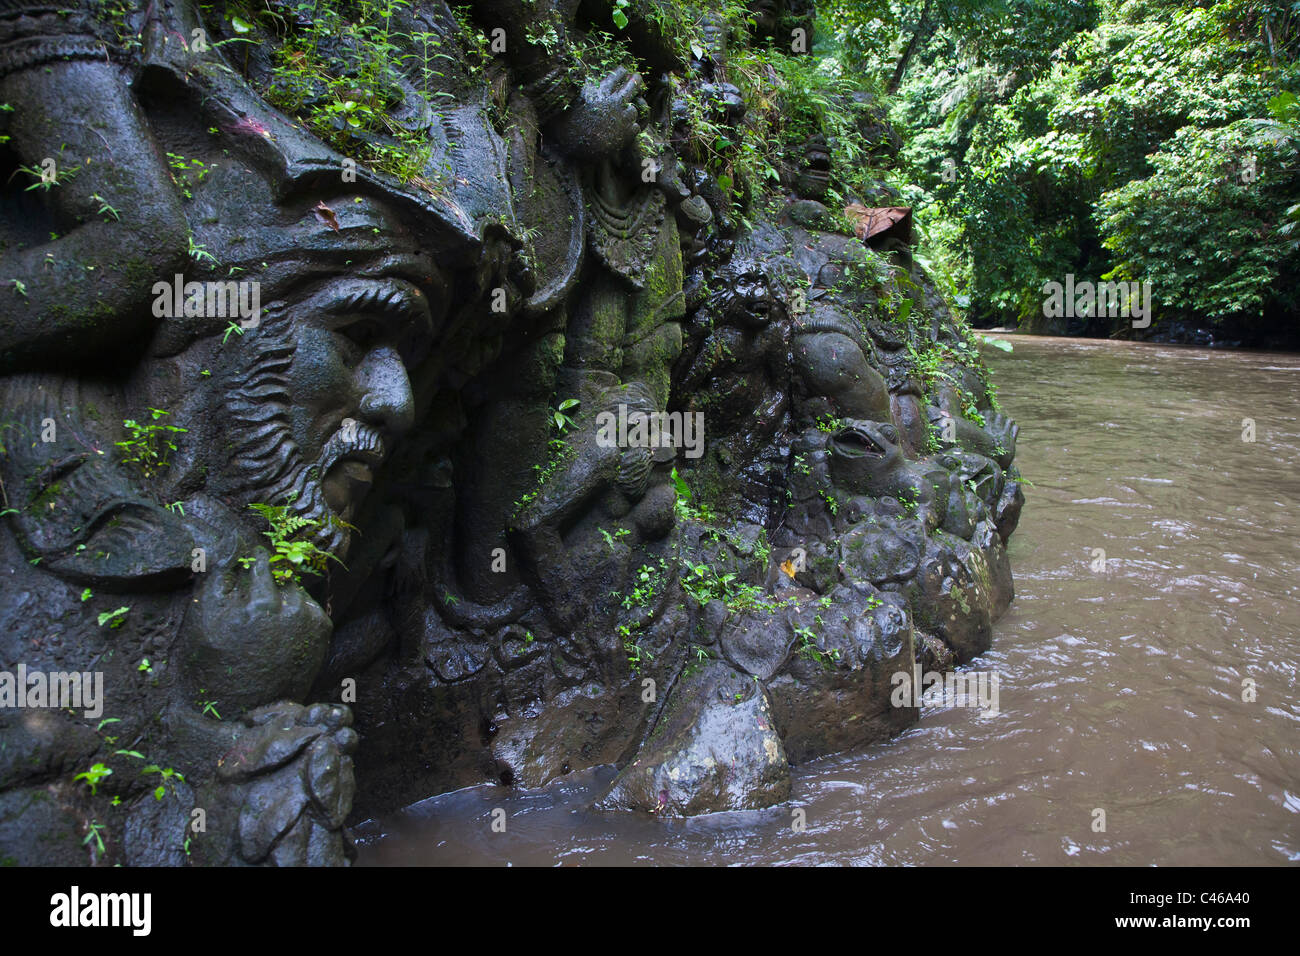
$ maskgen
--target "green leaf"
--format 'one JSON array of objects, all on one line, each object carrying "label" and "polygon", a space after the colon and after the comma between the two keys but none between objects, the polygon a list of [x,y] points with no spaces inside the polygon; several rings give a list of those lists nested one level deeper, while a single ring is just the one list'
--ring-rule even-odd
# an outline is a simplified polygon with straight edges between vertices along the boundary
[{"label": "green leaf", "polygon": [[675,466],[671,471],[671,475],[678,497],[688,500],[692,499],[693,495],[689,487],[683,478],[679,474]]},{"label": "green leaf", "polygon": [[101,628],[106,624],[112,622],[111,627],[116,628],[121,626],[125,619],[125,615],[129,612],[130,608],[125,606],[111,611],[101,612],[98,616],[98,624]]}]

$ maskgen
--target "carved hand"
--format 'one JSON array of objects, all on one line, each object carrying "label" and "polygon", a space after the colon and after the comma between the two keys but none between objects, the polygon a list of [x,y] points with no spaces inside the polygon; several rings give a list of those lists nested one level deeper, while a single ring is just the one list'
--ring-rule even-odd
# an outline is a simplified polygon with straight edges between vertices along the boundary
[{"label": "carved hand", "polygon": [[561,149],[571,156],[582,157],[587,161],[613,157],[629,145],[638,132],[638,113],[633,101],[645,86],[639,74],[630,74],[621,66],[598,82],[588,81],[583,87],[580,100],[555,121],[555,134]]},{"label": "carved hand", "polygon": [[184,625],[185,666],[188,680],[233,714],[283,698],[302,699],[308,692],[326,656],[333,625],[323,609],[301,588],[292,584],[280,587],[273,578],[266,550],[258,549],[252,568],[245,569],[235,562],[207,573],[197,588]]}]

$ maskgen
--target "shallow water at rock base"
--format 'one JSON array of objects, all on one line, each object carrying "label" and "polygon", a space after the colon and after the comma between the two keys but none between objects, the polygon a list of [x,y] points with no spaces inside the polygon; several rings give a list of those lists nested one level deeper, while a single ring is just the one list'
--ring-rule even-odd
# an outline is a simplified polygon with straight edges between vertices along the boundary
[{"label": "shallow water at rock base", "polygon": [[1010,611],[998,622],[993,648],[966,669],[997,675],[998,712],[969,707],[924,707],[919,724],[887,743],[797,767],[791,802],[768,810],[676,820],[584,809],[612,776],[612,768],[565,777],[540,792],[484,786],[435,797],[359,827],[360,865],[429,864],[554,865],[649,863],[675,865],[856,864],[951,864],[1256,865],[1300,862],[1300,702],[1297,691],[1300,627],[1300,355],[1137,345],[1117,342],[1009,336],[1014,353],[986,351],[1005,410],[1022,424],[1017,465],[1033,485],[1010,554],[1018,593]]}]

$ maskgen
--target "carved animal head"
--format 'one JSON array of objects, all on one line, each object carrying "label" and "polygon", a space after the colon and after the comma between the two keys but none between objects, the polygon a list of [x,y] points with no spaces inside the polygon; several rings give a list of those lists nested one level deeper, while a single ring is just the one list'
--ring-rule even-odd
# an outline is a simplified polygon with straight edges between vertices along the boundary
[{"label": "carved animal head", "polygon": [[839,430],[832,434],[828,442],[829,468],[832,479],[837,486],[854,493],[878,496],[893,491],[899,473],[906,468],[897,430],[892,424],[850,419],[843,421]]}]

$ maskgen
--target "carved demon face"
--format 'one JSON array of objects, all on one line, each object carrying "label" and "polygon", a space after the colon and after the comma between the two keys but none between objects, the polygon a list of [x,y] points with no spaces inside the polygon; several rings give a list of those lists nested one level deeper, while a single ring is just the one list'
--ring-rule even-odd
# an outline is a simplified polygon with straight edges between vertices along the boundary
[{"label": "carved demon face", "polygon": [[728,265],[719,270],[717,278],[720,287],[714,297],[724,323],[741,328],[761,329],[785,314],[780,303],[781,276],[772,273],[772,263],[753,250],[741,247],[737,249]]},{"label": "carved demon face", "polygon": [[767,324],[772,319],[773,301],[768,277],[762,272],[757,270],[748,270],[735,277],[731,290],[729,317],[746,326],[761,327]]}]

